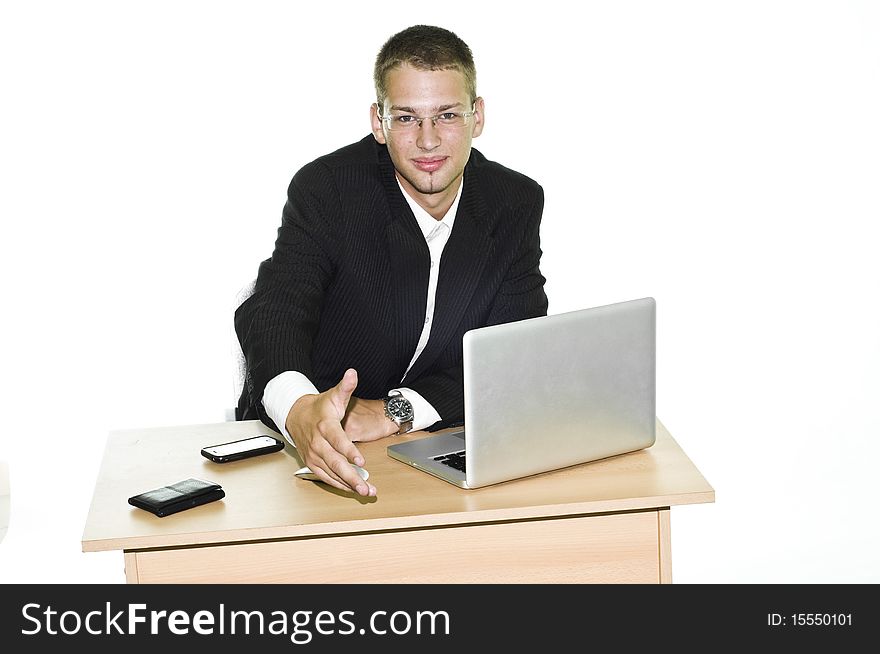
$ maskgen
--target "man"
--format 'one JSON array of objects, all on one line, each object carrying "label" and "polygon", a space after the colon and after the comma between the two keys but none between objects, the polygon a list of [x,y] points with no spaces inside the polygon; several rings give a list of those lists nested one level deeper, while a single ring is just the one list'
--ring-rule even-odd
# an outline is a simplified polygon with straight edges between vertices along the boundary
[{"label": "man", "polygon": [[463,420],[462,337],[469,329],[545,315],[548,308],[540,262],[539,230],[544,193],[536,182],[487,159],[470,145],[485,127],[484,101],[476,93],[476,73],[470,48],[454,34],[438,27],[418,25],[392,36],[380,50],[373,70],[378,102],[371,107],[372,135],[304,166],[292,179],[272,257],[261,263],[253,295],[236,310],[235,326],[247,362],[248,376],[239,406],[242,418],[259,418],[291,440],[315,475],[333,487],[373,496],[377,489],[361,478],[352,464],[364,466],[364,460],[354,443]]}]

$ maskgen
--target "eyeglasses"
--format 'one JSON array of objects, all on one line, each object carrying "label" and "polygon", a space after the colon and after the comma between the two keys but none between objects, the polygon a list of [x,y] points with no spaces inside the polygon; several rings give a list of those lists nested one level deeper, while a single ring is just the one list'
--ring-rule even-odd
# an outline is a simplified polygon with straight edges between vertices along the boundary
[{"label": "eyeglasses", "polygon": [[387,124],[389,131],[414,131],[421,127],[423,120],[430,120],[434,127],[442,129],[458,129],[468,125],[471,117],[475,114],[475,104],[470,111],[462,112],[453,112],[449,111],[434,115],[421,117],[410,114],[394,114],[387,116],[378,115],[379,119]]}]

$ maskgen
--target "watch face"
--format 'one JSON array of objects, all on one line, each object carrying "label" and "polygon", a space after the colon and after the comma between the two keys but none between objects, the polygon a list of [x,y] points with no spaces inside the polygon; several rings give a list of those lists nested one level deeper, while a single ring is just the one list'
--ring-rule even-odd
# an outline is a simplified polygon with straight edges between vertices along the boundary
[{"label": "watch face", "polygon": [[393,397],[387,401],[387,411],[395,419],[401,421],[407,421],[412,419],[413,415],[412,407],[409,401],[401,397]]}]

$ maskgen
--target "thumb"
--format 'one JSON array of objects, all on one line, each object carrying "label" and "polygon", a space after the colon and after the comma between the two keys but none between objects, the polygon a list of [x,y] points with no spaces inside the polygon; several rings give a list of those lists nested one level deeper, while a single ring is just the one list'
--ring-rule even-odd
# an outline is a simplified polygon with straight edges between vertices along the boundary
[{"label": "thumb", "polygon": [[345,413],[352,394],[357,386],[358,379],[356,370],[349,368],[345,373],[340,381],[331,391],[331,397],[334,403],[337,407],[341,415]]}]

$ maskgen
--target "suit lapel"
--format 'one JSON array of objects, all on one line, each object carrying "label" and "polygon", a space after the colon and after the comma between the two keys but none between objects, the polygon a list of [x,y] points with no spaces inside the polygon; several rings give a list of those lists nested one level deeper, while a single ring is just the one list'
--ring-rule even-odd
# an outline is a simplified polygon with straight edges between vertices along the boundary
[{"label": "suit lapel", "polygon": [[[463,314],[480,280],[485,263],[493,247],[493,239],[489,236],[486,222],[487,210],[479,188],[479,178],[473,174],[474,168],[470,166],[466,169],[464,187],[451,235],[443,251],[435,300],[434,319],[429,341],[405,379],[415,379],[433,363],[446,346],[451,337],[456,333]],[[424,297],[427,280],[426,273],[421,290]],[[421,315],[424,316],[425,301],[421,303]]]},{"label": "suit lapel", "polygon": [[424,322],[426,306],[426,291],[429,277],[430,255],[427,245],[413,213],[403,196],[395,177],[393,165],[385,148],[380,148],[379,168],[390,210],[390,221],[386,224],[385,233],[389,265],[392,274],[391,283],[391,316],[387,323],[393,325],[397,366],[402,372],[409,363],[416,348]]}]

